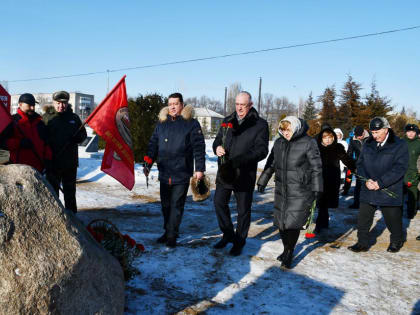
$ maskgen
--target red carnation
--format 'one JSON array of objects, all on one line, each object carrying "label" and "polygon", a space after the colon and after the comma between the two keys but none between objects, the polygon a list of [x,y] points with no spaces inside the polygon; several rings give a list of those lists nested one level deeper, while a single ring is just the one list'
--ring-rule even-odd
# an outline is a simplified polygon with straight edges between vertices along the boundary
[{"label": "red carnation", "polygon": [[315,236],[315,234],[313,233],[306,233],[305,236],[307,239],[314,238]]},{"label": "red carnation", "polygon": [[407,187],[411,187],[412,185],[412,183],[411,182],[407,182]]},{"label": "red carnation", "polygon": [[153,162],[153,160],[148,156],[144,156],[144,161],[148,164],[152,164]]},{"label": "red carnation", "polygon": [[228,123],[227,126],[229,128],[233,128],[233,127],[232,123]]},{"label": "red carnation", "polygon": [[346,175],[349,176],[352,174],[350,170],[347,170],[347,171]]},{"label": "red carnation", "polygon": [[138,250],[143,252],[144,250],[145,252],[145,249],[143,245],[141,244],[137,244],[136,247]]},{"label": "red carnation", "polygon": [[221,127],[226,128],[227,126],[227,124],[225,123],[223,123],[222,122]]},{"label": "red carnation", "polygon": [[347,181],[345,182],[351,183],[351,179],[349,178],[344,179]]},{"label": "red carnation", "polygon": [[136,243],[134,239],[130,238],[129,239],[127,242],[127,243],[130,248],[134,248],[132,247],[136,246]]}]

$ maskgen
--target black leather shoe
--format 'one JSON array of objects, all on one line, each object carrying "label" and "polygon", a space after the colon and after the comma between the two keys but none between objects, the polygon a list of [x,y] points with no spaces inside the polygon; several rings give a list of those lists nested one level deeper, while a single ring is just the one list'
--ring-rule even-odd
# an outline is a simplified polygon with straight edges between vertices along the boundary
[{"label": "black leather shoe", "polygon": [[415,240],[420,241],[420,235],[415,238],[417,239]]},{"label": "black leather shoe", "polygon": [[283,267],[289,269],[291,269],[291,267],[293,256],[293,250],[288,250],[290,249],[286,250],[285,249],[285,253],[284,251],[281,267]]},{"label": "black leather shoe", "polygon": [[167,241],[167,236],[165,232],[164,234],[157,239],[157,243],[166,243]]},{"label": "black leather shoe", "polygon": [[221,240],[214,245],[213,248],[217,249],[221,249],[225,247],[229,243],[231,243],[233,238],[231,238],[223,236]]},{"label": "black leather shoe", "polygon": [[245,246],[246,240],[238,236],[235,236],[233,239],[233,246],[230,251],[229,254],[233,256],[239,256],[241,253],[244,246]]},{"label": "black leather shoe", "polygon": [[401,241],[402,242],[395,243],[391,243],[387,249],[387,252],[395,253],[399,251],[403,246],[403,242]]},{"label": "black leather shoe", "polygon": [[176,237],[168,237],[166,244],[167,246],[172,248],[176,247],[177,243],[176,242]]},{"label": "black leather shoe", "polygon": [[283,253],[276,258],[277,260],[282,262],[284,258],[285,254],[285,250]]},{"label": "black leather shoe", "polygon": [[348,247],[348,249],[352,251],[357,253],[360,252],[367,252],[369,248],[366,246],[364,246],[358,243],[357,243],[353,245]]},{"label": "black leather shoe", "polygon": [[244,244],[234,243],[234,245],[233,246],[229,252],[230,255],[233,256],[239,256],[241,253],[244,246]]}]

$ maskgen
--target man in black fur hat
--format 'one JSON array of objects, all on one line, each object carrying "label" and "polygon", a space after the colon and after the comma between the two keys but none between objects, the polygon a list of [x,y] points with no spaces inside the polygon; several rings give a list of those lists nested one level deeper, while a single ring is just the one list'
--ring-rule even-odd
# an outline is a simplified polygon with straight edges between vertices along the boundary
[{"label": "man in black fur hat", "polygon": [[[267,121],[259,117],[258,113],[252,106],[252,101],[250,93],[243,91],[237,95],[235,103],[236,108],[235,112],[225,118],[213,144],[213,149],[218,158],[219,167],[216,180],[216,190],[214,198],[214,203],[219,226],[223,234],[222,239],[213,246],[218,249],[223,248],[229,243],[234,243],[229,253],[234,256],[239,256],[246,242],[251,219],[251,209],[258,162],[264,159],[268,153],[269,131]],[[228,205],[233,191],[237,202],[237,212],[238,210],[236,233],[233,226],[229,207]]]}]

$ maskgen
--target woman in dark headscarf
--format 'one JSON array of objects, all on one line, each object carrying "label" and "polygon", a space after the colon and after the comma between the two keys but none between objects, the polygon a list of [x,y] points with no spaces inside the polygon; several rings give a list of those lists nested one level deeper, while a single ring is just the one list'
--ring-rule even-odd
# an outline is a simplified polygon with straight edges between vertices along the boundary
[{"label": "woman in dark headscarf", "polygon": [[317,141],[322,161],[323,193],[318,204],[318,214],[315,231],[316,233],[329,227],[329,217],[328,208],[337,208],[339,203],[340,173],[340,161],[354,173],[355,168],[355,164],[352,158],[348,156],[342,144],[338,143],[336,134],[330,126],[324,126],[321,130],[317,137]]},{"label": "woman in dark headscarf", "polygon": [[322,190],[322,168],[320,154],[315,140],[307,135],[308,126],[305,121],[294,116],[287,116],[280,122],[279,127],[280,136],[275,142],[264,170],[258,181],[258,191],[263,192],[271,176],[275,173],[274,214],[274,223],[279,229],[284,247],[284,252],[276,258],[281,261],[283,267],[291,268],[293,256],[293,252],[302,228],[306,223],[310,214],[311,205]]}]

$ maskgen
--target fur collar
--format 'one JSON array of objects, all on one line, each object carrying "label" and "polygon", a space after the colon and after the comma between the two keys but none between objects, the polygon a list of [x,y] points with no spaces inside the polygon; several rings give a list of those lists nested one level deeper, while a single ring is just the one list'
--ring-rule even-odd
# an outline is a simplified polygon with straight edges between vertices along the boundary
[{"label": "fur collar", "polygon": [[[193,118],[194,114],[194,110],[192,106],[190,105],[185,105],[181,112],[181,116],[182,116],[184,120],[189,120]],[[168,119],[169,113],[169,109],[167,105],[166,107],[162,108],[159,113],[159,120],[160,122],[164,122]]]}]

